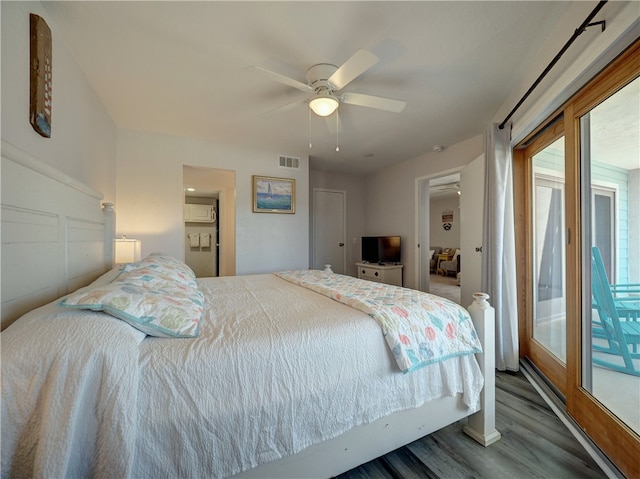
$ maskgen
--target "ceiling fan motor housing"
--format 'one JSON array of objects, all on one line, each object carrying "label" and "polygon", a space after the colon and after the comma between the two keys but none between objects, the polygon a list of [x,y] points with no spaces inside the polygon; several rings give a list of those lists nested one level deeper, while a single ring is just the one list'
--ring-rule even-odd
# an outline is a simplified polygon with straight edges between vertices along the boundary
[{"label": "ceiling fan motor housing", "polygon": [[322,63],[311,66],[307,71],[306,77],[308,85],[318,94],[328,94],[333,95],[336,89],[335,86],[331,85],[328,80],[331,76],[331,75],[337,71],[338,67],[334,65],[325,63]]}]

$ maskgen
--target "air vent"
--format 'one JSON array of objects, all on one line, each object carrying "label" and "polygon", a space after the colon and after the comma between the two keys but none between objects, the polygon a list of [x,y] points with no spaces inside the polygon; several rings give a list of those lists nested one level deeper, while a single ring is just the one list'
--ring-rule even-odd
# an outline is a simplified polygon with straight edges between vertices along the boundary
[{"label": "air vent", "polygon": [[300,165],[300,158],[281,155],[279,155],[278,159],[280,168],[299,169]]}]

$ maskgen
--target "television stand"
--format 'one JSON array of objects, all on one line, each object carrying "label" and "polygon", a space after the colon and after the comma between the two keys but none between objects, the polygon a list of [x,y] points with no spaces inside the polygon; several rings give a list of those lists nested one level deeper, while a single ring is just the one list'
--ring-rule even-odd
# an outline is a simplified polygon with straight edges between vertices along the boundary
[{"label": "television stand", "polygon": [[358,274],[358,278],[392,285],[399,286],[403,286],[402,275],[403,264],[382,263],[368,263],[358,262],[356,265]]}]

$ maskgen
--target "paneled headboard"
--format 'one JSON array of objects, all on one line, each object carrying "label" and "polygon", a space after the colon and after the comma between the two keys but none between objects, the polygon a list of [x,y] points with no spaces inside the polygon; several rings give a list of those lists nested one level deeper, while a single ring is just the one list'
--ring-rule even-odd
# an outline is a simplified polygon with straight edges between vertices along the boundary
[{"label": "paneled headboard", "polygon": [[101,207],[102,194],[50,166],[9,143],[1,141],[1,235],[0,289],[2,330],[25,312],[51,301],[89,283],[112,267],[113,258],[114,216],[112,205],[106,203]]}]

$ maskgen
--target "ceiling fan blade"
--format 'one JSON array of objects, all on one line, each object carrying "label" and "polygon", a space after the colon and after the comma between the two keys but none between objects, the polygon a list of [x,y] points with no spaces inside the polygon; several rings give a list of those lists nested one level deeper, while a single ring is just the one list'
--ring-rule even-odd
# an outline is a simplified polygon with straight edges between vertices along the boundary
[{"label": "ceiling fan blade", "polygon": [[312,88],[308,85],[299,81],[264,68],[257,66],[253,66],[253,68],[268,74],[275,80],[279,82],[297,89],[301,91],[306,92],[312,91]]},{"label": "ceiling fan blade", "polygon": [[356,93],[343,93],[340,99],[345,103],[384,110],[397,113],[401,112],[406,107],[406,101],[368,95]]},{"label": "ceiling fan blade", "polygon": [[368,51],[360,49],[344,63],[329,77],[328,81],[336,90],[340,90],[357,77],[369,69],[379,61],[378,57],[372,53]]},{"label": "ceiling fan blade", "polygon": [[292,103],[287,104],[272,110],[270,110],[264,113],[264,115],[271,115],[285,112],[291,110],[295,108],[301,104],[306,102],[309,100],[305,99],[301,99]]}]

